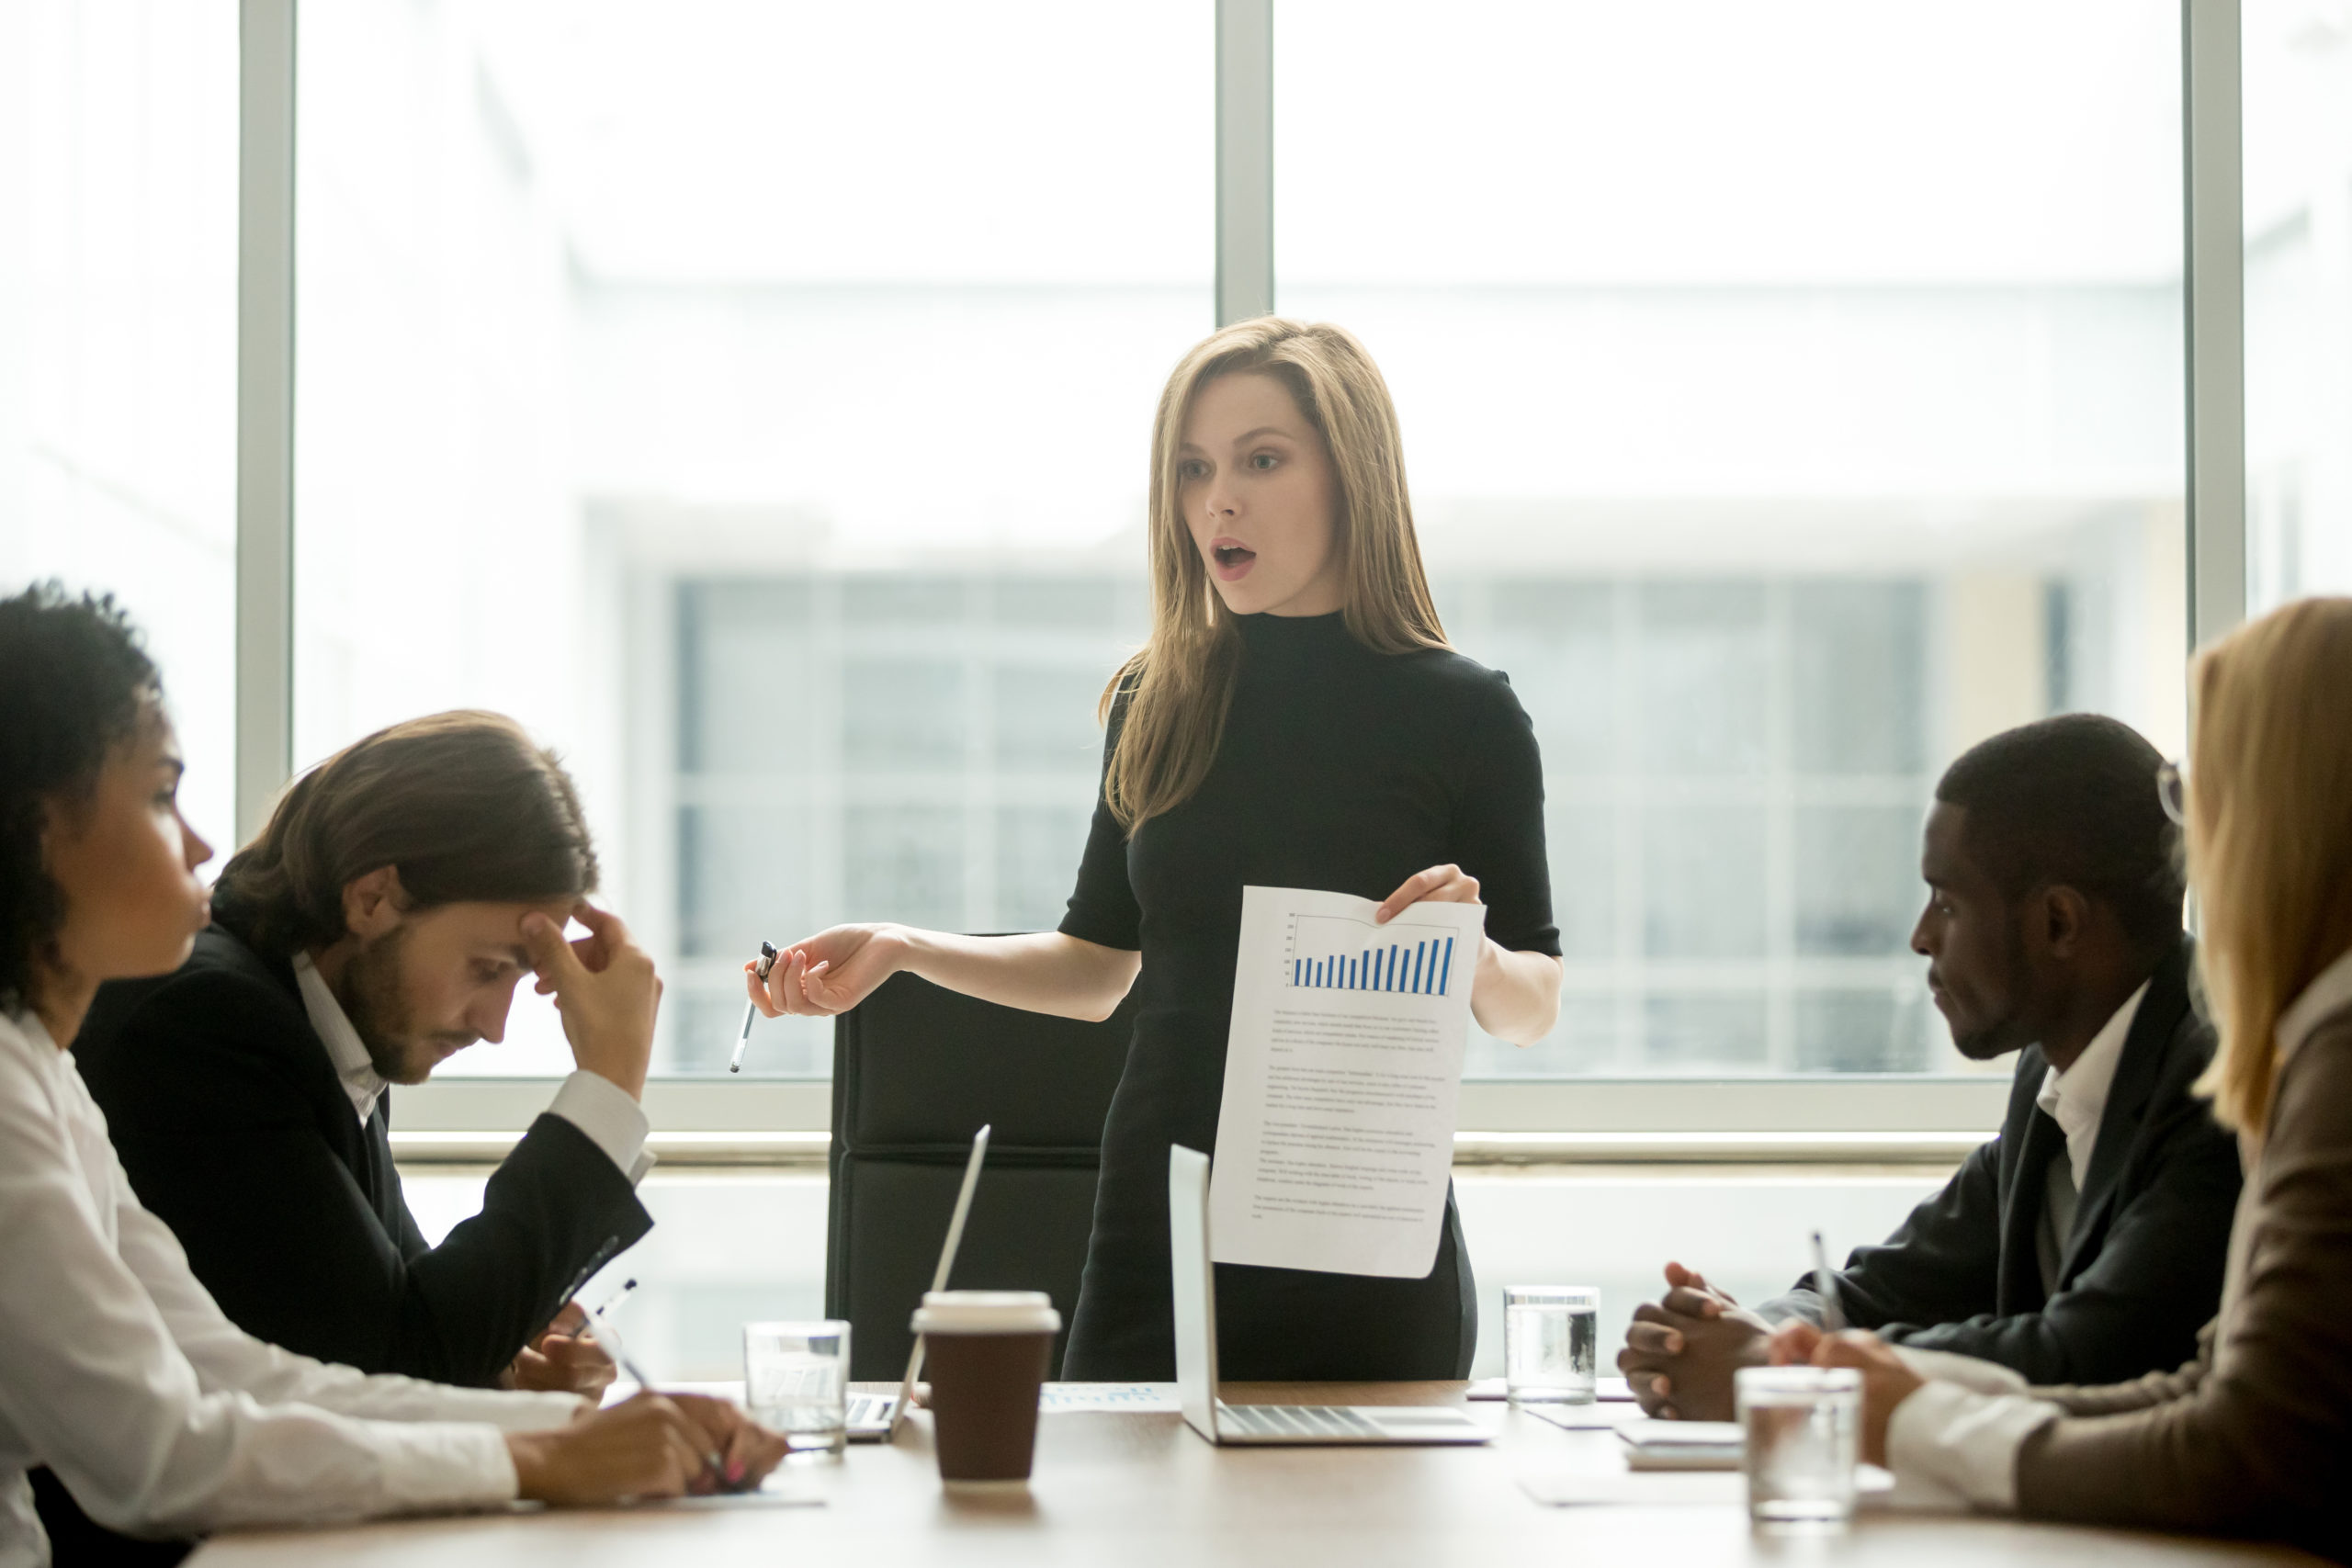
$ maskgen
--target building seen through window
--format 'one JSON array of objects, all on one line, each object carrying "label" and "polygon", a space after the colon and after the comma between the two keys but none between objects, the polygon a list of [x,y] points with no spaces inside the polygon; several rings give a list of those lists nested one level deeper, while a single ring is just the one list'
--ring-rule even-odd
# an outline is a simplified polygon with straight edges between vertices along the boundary
[{"label": "building seen through window", "polygon": [[[661,1070],[711,1072],[733,1041],[743,958],[839,919],[896,919],[981,931],[1051,926],[1070,887],[1100,767],[1099,694],[1143,635],[1146,437],[1168,369],[1214,326],[1214,9],[1202,0],[874,5],[343,1],[305,8],[299,39],[294,711],[298,767],[394,718],[456,705],[509,710],[566,755],[600,840],[606,893],[671,974]],[[1560,1026],[1526,1052],[1473,1039],[1474,1075],[1936,1073],[1958,1068],[1911,955],[1919,818],[1939,772],[1976,739],[2065,708],[2111,712],[2180,750],[2184,602],[2178,15],[2128,0],[1996,0],[1961,9],[1866,2],[1279,0],[1274,17],[1275,306],[1361,335],[1396,392],[1422,545],[1454,643],[1510,675],[1543,743],[1555,904],[1567,961]],[[0,205],[27,243],[0,246],[0,313],[30,352],[0,359],[0,570],[105,580],[118,559],[195,590],[178,624],[125,576],[178,686],[200,827],[225,840],[233,547],[233,8],[40,4],[6,12],[0,71],[40,135],[0,142]],[[2328,6],[2246,5],[2251,571],[2260,600],[2346,584],[2343,396],[2348,46]],[[507,1044],[465,1053],[444,1073],[548,1073],[569,1064],[552,1012],[526,996]],[[822,1075],[825,1028],[763,1024],[749,1070]],[[161,60],[185,44],[214,85],[182,101],[115,62]],[[129,379],[173,389],[185,419],[96,395]]]}]

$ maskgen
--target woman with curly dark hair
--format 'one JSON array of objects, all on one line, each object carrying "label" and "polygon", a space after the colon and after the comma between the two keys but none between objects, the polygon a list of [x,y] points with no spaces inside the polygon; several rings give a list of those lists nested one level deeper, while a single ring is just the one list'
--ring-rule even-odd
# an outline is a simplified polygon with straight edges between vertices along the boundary
[{"label": "woman with curly dark hair", "polygon": [[131,1534],[168,1538],[232,1524],[326,1522],[525,1498],[597,1504],[752,1483],[781,1457],[781,1442],[719,1401],[644,1395],[600,1415],[576,1395],[463,1390],[331,1365],[290,1354],[238,1331],[190,1273],[179,1244],[133,1195],[68,1047],[102,982],[174,970],[209,919],[209,894],[195,874],[212,851],[182,819],[175,797],[183,765],[154,666],[114,604],[39,586],[0,603],[0,1230],[8,1252],[0,1274],[0,1568],[37,1568],[51,1555],[34,1510],[28,1472],[44,1464],[93,1520]]}]

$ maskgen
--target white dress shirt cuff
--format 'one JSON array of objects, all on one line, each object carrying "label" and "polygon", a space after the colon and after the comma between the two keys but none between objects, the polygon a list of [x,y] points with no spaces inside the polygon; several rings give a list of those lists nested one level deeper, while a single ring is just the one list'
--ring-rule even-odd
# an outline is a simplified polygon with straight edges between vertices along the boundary
[{"label": "white dress shirt cuff", "polygon": [[1999,1363],[1951,1352],[1896,1347],[1896,1353],[1912,1371],[1923,1379],[1953,1383],[1980,1393],[1997,1394],[2022,1393],[2030,1386],[2021,1374]]},{"label": "white dress shirt cuff", "polygon": [[2028,1437],[2062,1414],[2057,1405],[2019,1394],[1981,1393],[1948,1382],[1928,1382],[1894,1410],[1888,1429],[1888,1464],[1899,1480],[1941,1487],[1973,1508],[1999,1513],[2015,1512],[2018,1453]]},{"label": "white dress shirt cuff", "polygon": [[471,1424],[435,1425],[395,1427],[374,1437],[379,1454],[382,1511],[400,1513],[492,1507],[516,1499],[519,1482],[504,1436],[493,1427]]},{"label": "white dress shirt cuff", "polygon": [[643,1149],[650,1124],[639,1101],[606,1077],[581,1069],[569,1076],[548,1106],[548,1112],[572,1123],[610,1158],[634,1186],[652,1166],[654,1157]]}]

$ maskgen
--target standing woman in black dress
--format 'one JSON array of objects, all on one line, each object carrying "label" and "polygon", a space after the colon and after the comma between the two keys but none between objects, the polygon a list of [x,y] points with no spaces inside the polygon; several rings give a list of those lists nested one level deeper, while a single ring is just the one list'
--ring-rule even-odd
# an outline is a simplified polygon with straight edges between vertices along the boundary
[{"label": "standing woman in black dress", "polygon": [[[1161,396],[1153,439],[1148,533],[1155,615],[1149,643],[1109,684],[1102,785],[1069,911],[1057,932],[977,938],[884,924],[835,927],[794,946],[751,995],[768,1013],[836,1014],[900,969],[996,1003],[1067,1016],[1103,1019],[1139,980],[1143,993],[1130,1053],[1105,1125],[1093,1234],[1066,1359],[1066,1375],[1079,1380],[1169,1380],[1174,1371],[1166,1180],[1170,1143],[1215,1150],[1245,885],[1327,889],[1382,899],[1382,921],[1422,899],[1486,903],[1486,934],[1472,993],[1472,1013],[1487,1032],[1524,1044],[1551,1030],[1562,978],[1544,858],[1540,758],[1530,723],[1505,680],[1449,649],[1430,595],[1411,518],[1396,420],[1384,379],[1359,343],[1340,328],[1266,318],[1225,328],[1186,355]],[[1475,1286],[1452,1201],[1432,1271],[1419,1280],[1217,1265],[1220,1370],[1243,1380],[1419,1380],[1465,1377],[1476,1348]]]}]

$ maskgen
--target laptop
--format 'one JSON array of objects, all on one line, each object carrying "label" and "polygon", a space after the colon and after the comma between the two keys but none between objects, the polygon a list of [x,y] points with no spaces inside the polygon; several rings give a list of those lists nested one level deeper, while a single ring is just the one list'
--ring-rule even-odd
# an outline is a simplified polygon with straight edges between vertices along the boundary
[{"label": "laptop", "polygon": [[[890,1442],[910,1406],[912,1391],[922,1367],[925,1348],[922,1337],[917,1336],[898,1393],[887,1395],[852,1393],[847,1400],[846,1437],[850,1442]],[[990,1125],[983,1125],[975,1134],[960,1188],[934,1272],[932,1291],[944,1291],[960,1243],[990,1135]]]},{"label": "laptop", "polygon": [[1209,1158],[1197,1151],[1172,1145],[1169,1155],[1171,1264],[1179,1398],[1186,1424],[1212,1443],[1222,1445],[1363,1445],[1481,1444],[1491,1440],[1491,1433],[1460,1411],[1448,1407],[1304,1405],[1227,1405],[1217,1397],[1216,1321],[1208,1230]]}]

